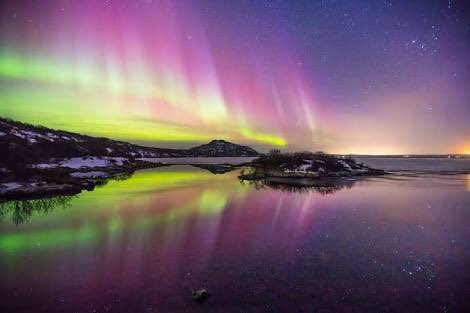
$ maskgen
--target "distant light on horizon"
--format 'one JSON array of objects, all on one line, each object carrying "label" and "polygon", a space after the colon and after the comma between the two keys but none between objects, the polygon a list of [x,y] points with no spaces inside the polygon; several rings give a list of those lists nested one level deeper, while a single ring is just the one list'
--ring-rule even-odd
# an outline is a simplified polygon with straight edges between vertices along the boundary
[{"label": "distant light on horizon", "polygon": [[376,147],[360,147],[340,148],[332,150],[331,151],[330,153],[335,154],[347,155],[351,154],[364,155],[399,155],[406,154],[406,151],[404,151],[399,148],[393,147],[380,146]]},{"label": "distant light on horizon", "polygon": [[457,148],[457,153],[460,154],[470,155],[470,144],[464,144]]}]

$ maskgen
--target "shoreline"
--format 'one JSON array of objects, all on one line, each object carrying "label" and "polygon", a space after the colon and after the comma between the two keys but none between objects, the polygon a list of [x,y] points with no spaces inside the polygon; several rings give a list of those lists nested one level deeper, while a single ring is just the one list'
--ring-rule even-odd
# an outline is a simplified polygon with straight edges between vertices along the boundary
[{"label": "shoreline", "polygon": [[93,191],[95,187],[104,185],[111,180],[128,179],[136,170],[148,169],[178,165],[187,165],[203,169],[215,174],[222,174],[249,165],[255,157],[195,157],[173,158],[145,158],[131,159],[124,157],[87,156],[89,157],[77,157],[58,159],[50,159],[49,161],[35,164],[29,164],[20,170],[1,168],[4,177],[0,177],[0,202],[15,200],[25,200],[45,198],[59,196],[70,196],[78,194],[85,190]]},{"label": "shoreline", "polygon": [[297,184],[302,180],[318,180],[326,178],[341,178],[371,176],[380,176],[388,174],[384,170],[371,167],[348,157],[341,157],[319,153],[302,152],[288,153],[282,153],[278,151],[274,151],[269,154],[264,155],[251,162],[251,171],[248,173],[241,173],[238,179],[247,181],[272,180],[285,181],[287,185]]},{"label": "shoreline", "polygon": [[16,173],[13,171],[8,171],[6,177],[2,177],[0,184],[0,202],[15,200],[26,200],[60,196],[70,196],[78,194],[85,190],[89,191],[93,191],[95,187],[104,185],[110,180],[115,180],[126,179],[133,175],[135,171],[142,169],[155,168],[169,166],[165,164],[148,162],[138,160],[132,161],[126,160],[120,164],[114,164],[103,166],[81,167],[76,168],[72,167],[55,166],[39,167],[31,166],[25,167],[24,172]]},{"label": "shoreline", "polygon": [[[359,158],[358,161],[366,163],[365,167],[373,170],[366,173],[362,171],[355,173],[338,171],[322,175],[316,173],[290,171],[286,172],[275,168],[264,169],[254,162],[255,157],[196,157],[174,158],[150,158],[130,159],[123,157],[114,157],[117,162],[113,161],[111,157],[80,157],[82,158],[53,159],[39,167],[35,164],[26,166],[23,173],[16,175],[14,169],[0,168],[0,202],[15,200],[24,200],[76,195],[85,190],[92,191],[95,187],[104,185],[110,180],[126,179],[133,175],[135,171],[176,165],[191,166],[206,170],[216,175],[244,168],[238,177],[242,181],[265,182],[269,184],[279,184],[290,186],[314,187],[325,182],[335,180],[361,179],[369,177],[377,177],[386,175],[417,176],[426,174],[447,175],[470,174],[470,169],[458,168],[438,168],[426,170],[421,170],[413,168],[404,168],[400,165],[396,165],[393,169],[383,166],[377,173],[365,159]],[[81,159],[90,166],[79,166],[76,159]],[[69,163],[74,159],[75,163],[69,168],[61,165],[65,163]],[[98,166],[103,159],[109,161],[106,166]],[[375,158],[366,160],[375,161]]]}]

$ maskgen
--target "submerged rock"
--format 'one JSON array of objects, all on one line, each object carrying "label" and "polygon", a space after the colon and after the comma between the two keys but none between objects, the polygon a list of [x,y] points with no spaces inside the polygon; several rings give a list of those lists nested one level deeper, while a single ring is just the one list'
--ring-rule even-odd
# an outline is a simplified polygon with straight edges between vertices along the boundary
[{"label": "submerged rock", "polygon": [[199,303],[203,303],[207,301],[209,298],[211,294],[207,289],[203,288],[195,290],[192,291],[192,296],[193,300]]}]

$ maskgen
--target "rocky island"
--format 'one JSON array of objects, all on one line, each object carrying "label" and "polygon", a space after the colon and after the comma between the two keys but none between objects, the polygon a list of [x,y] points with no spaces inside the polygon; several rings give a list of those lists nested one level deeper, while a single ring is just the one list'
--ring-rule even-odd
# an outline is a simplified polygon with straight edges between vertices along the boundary
[{"label": "rocky island", "polygon": [[302,152],[288,153],[282,153],[278,150],[273,150],[269,153],[261,156],[251,162],[248,173],[243,172],[239,177],[242,180],[254,181],[259,180],[263,180],[272,183],[283,183],[293,185],[316,185],[319,179],[323,180],[346,177],[374,176],[387,174],[383,170],[371,168],[348,157],[338,156],[321,153]]}]

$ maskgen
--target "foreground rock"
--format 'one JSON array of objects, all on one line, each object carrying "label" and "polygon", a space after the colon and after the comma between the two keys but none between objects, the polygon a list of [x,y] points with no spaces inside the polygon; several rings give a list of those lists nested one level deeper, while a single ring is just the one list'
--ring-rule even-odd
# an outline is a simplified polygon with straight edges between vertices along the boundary
[{"label": "foreground rock", "polygon": [[283,179],[288,183],[294,183],[300,179],[316,179],[330,177],[372,176],[383,175],[387,173],[383,170],[371,168],[350,158],[346,158],[320,153],[301,152],[297,153],[288,153],[284,154],[274,151],[255,160],[250,164],[251,172],[247,173],[243,173],[238,177],[243,180],[279,179]]},{"label": "foreground rock", "polygon": [[209,298],[211,294],[210,293],[207,289],[203,288],[200,289],[191,291],[193,292],[192,293],[193,300],[199,303],[203,303],[206,302]]}]

